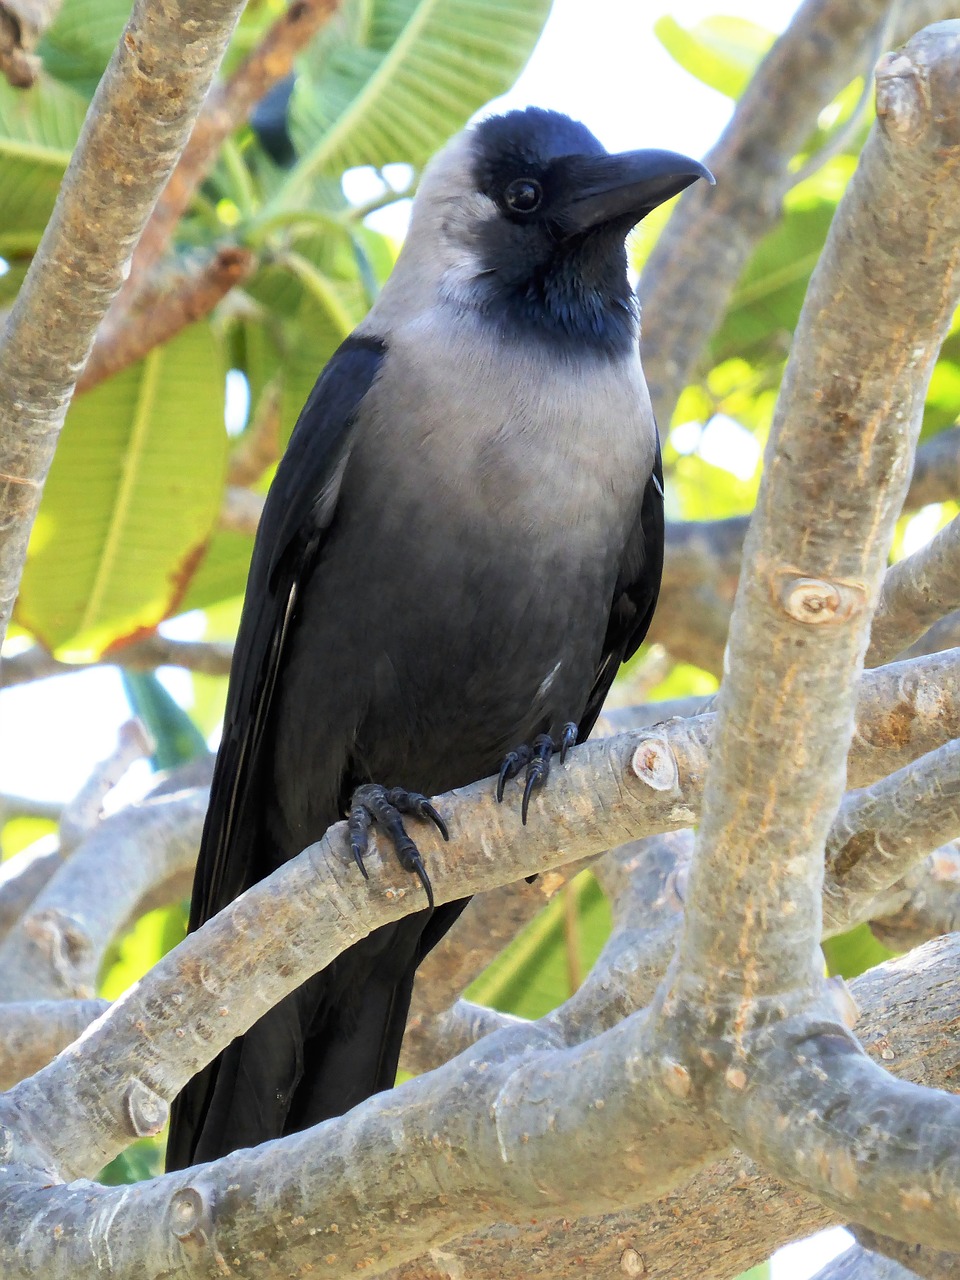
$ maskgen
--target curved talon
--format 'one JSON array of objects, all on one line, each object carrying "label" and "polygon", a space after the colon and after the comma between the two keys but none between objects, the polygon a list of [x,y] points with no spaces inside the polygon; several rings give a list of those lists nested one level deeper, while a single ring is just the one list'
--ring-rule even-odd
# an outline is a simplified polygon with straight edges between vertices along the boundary
[{"label": "curved talon", "polygon": [[449,842],[449,832],[446,824],[442,817],[433,805],[427,801],[422,805],[422,815],[432,821],[437,828],[445,842]]},{"label": "curved talon", "polygon": [[363,855],[365,851],[365,842],[361,842],[356,840],[351,840],[351,846],[354,859],[361,873],[365,879],[369,880],[369,874],[364,866]]},{"label": "curved talon", "polygon": [[528,809],[530,797],[534,789],[542,780],[542,771],[531,766],[527,774],[525,784],[521,807],[521,819],[522,825],[526,826]]},{"label": "curved talon", "polygon": [[403,869],[416,874],[426,894],[430,911],[434,909],[434,897],[430,880],[417,847],[404,828],[401,814],[409,814],[430,820],[436,826],[444,840],[449,840],[449,833],[443,818],[424,795],[397,787],[388,790],[378,784],[364,784],[355,790],[348,818],[348,828],[353,857],[365,879],[369,879],[363,859],[367,849],[370,827],[376,822],[390,841]]},{"label": "curved talon", "polygon": [[568,722],[563,727],[559,752],[561,765],[564,764],[566,755],[570,747],[576,745],[578,736],[578,726],[572,722]]},{"label": "curved talon", "polygon": [[432,911],[434,908],[434,897],[431,882],[422,860],[418,853],[415,858],[411,860],[411,865],[405,868],[406,869],[414,872],[417,876],[426,894],[428,902],[428,909]]},{"label": "curved talon", "polygon": [[510,751],[504,758],[499,773],[496,791],[496,798],[498,803],[502,803],[505,785],[507,781],[516,776],[522,766],[520,755],[517,751]]}]

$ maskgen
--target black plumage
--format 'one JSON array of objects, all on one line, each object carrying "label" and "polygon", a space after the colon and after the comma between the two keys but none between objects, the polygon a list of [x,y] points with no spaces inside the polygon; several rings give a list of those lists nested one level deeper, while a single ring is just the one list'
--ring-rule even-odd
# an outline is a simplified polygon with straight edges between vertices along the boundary
[{"label": "black plumage", "polygon": [[[644,212],[707,172],[687,158],[656,152],[609,156],[583,127],[554,113],[530,110],[483,122],[451,143],[425,173],[404,252],[369,317],[333,356],[307,401],[271,488],[254,551],[190,914],[192,929],[349,814],[356,789],[371,783],[435,795],[486,776],[515,748],[520,768],[538,734],[559,742],[566,724],[587,737],[620,663],[635,651],[649,626],[659,586],[663,545],[662,477],[656,432],[637,353],[638,317],[626,276],[624,236]],[[174,1104],[167,1164],[172,1170],[336,1116],[393,1081],[417,964],[460,915],[464,901],[418,912],[369,935],[278,1005],[191,1082]]]}]

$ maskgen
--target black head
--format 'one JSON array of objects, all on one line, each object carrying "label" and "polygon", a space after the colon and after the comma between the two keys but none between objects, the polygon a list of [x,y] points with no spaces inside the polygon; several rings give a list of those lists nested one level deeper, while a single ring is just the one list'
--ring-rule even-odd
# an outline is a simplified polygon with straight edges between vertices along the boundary
[{"label": "black head", "polygon": [[627,277],[625,242],[628,231],[651,210],[701,177],[714,181],[708,171],[695,160],[665,151],[640,151],[611,156],[586,127],[557,112],[530,108],[483,120],[470,133],[472,176],[477,192],[488,200],[489,215],[479,220],[474,229],[483,309],[506,328],[559,345],[616,355],[637,344],[637,308]]}]

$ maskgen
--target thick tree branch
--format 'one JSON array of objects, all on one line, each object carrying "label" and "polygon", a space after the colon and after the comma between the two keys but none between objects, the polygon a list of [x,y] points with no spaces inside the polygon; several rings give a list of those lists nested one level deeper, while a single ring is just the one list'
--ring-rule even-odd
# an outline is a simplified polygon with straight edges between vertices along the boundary
[{"label": "thick tree branch", "polygon": [[[647,1266],[647,1274],[678,1280],[729,1277],[763,1261],[781,1245],[844,1220],[806,1195],[771,1178],[744,1156],[735,1156],[716,1164],[653,1204],[600,1217],[551,1220],[537,1214],[532,1223],[497,1226],[447,1244],[389,1274],[391,1280],[461,1280],[465,1277],[497,1276],[498,1280],[551,1280],[566,1274],[632,1274],[624,1268]],[[941,939],[894,964],[880,966],[854,981],[851,991],[862,1014],[857,1030],[868,1052],[903,1079],[943,1088],[955,1088],[957,1051],[955,1038],[943,1035],[942,1028],[953,1024],[958,1011],[953,965],[960,938]]]},{"label": "thick tree branch", "polygon": [[[856,74],[867,74],[879,51],[872,47],[883,26],[889,5],[887,0],[806,0],[783,35],[778,39],[737,104],[732,119],[706,161],[718,178],[716,189],[691,190],[684,195],[645,265],[639,289],[645,315],[643,350],[645,372],[659,421],[669,423],[680,391],[691,381],[701,352],[720,321],[742,271],[759,240],[779,219],[783,198],[793,181],[789,163],[813,130],[818,114]],[[951,0],[908,0],[898,6],[893,42],[902,41],[924,24],[956,14]]]},{"label": "thick tree branch", "polygon": [[0,337],[0,644],[10,617],[39,500],[75,382],[89,354],[97,326],[121,283],[136,241],[185,140],[242,8],[242,0],[178,0],[160,7],[147,0],[138,0],[92,103],[49,224]]},{"label": "thick tree branch", "polygon": [[[877,122],[840,206],[804,303],[768,446],[764,476],[749,536],[728,646],[729,668],[718,697],[713,760],[704,797],[697,856],[692,870],[675,993],[718,1008],[754,1006],[758,1015],[764,998],[789,990],[801,1003],[817,990],[821,977],[810,939],[819,937],[823,844],[842,792],[854,719],[856,679],[895,521],[906,491],[929,376],[960,293],[958,274],[960,122],[957,118],[960,27],[945,22],[916,37],[902,52],[882,60],[877,72]],[[749,938],[750,963],[746,971],[737,958]],[[789,873],[770,878],[770,865],[781,866]]]},{"label": "thick tree branch", "polygon": [[54,1056],[73,1041],[109,1007],[109,1002],[101,999],[0,1003],[0,1088],[6,1089],[49,1063]]},{"label": "thick tree branch", "polygon": [[201,183],[211,170],[222,144],[248,117],[251,111],[269,89],[290,73],[296,56],[338,9],[340,0],[291,0],[289,7],[275,22],[259,45],[228,79],[214,86],[208,95],[181,157],[161,195],[141,238],[134,257],[130,283],[118,301],[117,310],[126,309],[139,285],[166,251],[175,228]]}]

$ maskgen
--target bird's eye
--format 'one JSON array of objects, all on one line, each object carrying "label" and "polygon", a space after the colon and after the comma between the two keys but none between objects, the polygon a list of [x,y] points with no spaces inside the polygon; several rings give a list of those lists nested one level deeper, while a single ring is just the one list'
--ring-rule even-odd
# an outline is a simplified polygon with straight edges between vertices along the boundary
[{"label": "bird's eye", "polygon": [[534,211],[540,206],[543,196],[542,188],[536,180],[528,178],[521,178],[513,181],[507,186],[504,195],[505,202],[509,209],[521,213],[529,213]]}]

